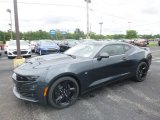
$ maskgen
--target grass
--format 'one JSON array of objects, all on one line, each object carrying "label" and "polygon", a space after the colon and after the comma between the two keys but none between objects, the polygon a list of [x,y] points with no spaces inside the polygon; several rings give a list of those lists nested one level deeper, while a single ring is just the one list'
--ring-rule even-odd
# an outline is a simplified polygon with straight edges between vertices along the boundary
[{"label": "grass", "polygon": [[148,46],[151,47],[158,46],[158,43],[156,42],[150,42]]}]

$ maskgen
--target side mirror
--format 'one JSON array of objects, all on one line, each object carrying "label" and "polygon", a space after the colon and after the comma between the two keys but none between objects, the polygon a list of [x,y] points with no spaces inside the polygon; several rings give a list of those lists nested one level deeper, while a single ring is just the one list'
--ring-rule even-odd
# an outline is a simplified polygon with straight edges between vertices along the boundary
[{"label": "side mirror", "polygon": [[101,60],[103,58],[109,58],[109,54],[107,53],[100,53],[97,58],[97,60]]}]

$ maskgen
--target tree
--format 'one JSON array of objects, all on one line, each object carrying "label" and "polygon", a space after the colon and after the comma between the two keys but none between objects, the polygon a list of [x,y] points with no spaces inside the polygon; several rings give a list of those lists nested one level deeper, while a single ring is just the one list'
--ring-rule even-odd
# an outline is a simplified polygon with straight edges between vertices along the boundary
[{"label": "tree", "polygon": [[80,40],[78,39],[83,38],[84,38],[84,32],[82,31],[78,28],[76,28],[74,32],[74,39]]},{"label": "tree", "polygon": [[126,38],[128,39],[137,38],[138,36],[137,37],[137,32],[134,30],[127,30],[126,33]]},{"label": "tree", "polygon": [[125,35],[121,34],[115,34],[115,36],[114,34],[112,38],[115,39],[124,39],[125,37]]}]

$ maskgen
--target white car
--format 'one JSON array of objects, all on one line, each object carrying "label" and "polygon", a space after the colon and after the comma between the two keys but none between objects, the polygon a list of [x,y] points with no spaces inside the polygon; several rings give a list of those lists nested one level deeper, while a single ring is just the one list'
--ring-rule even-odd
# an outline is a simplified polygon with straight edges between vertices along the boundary
[{"label": "white car", "polygon": [[[32,54],[30,45],[25,41],[24,40],[20,40],[20,44],[21,56],[31,57]],[[7,50],[7,54],[8,58],[12,58],[17,56],[17,51],[16,40],[12,40],[11,42],[10,40]]]},{"label": "white car", "polygon": [[4,53],[7,54],[7,51],[8,45],[10,41],[6,41],[6,44],[4,46]]}]

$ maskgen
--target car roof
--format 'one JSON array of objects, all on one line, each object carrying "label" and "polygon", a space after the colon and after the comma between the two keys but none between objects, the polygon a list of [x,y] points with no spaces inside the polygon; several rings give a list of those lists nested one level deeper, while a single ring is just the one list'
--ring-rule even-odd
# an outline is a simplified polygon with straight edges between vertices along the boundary
[{"label": "car roof", "polygon": [[134,46],[132,45],[127,43],[116,41],[87,41],[85,42],[84,43],[84,44],[88,44],[97,45],[104,46],[112,44],[121,44],[125,45]]}]

